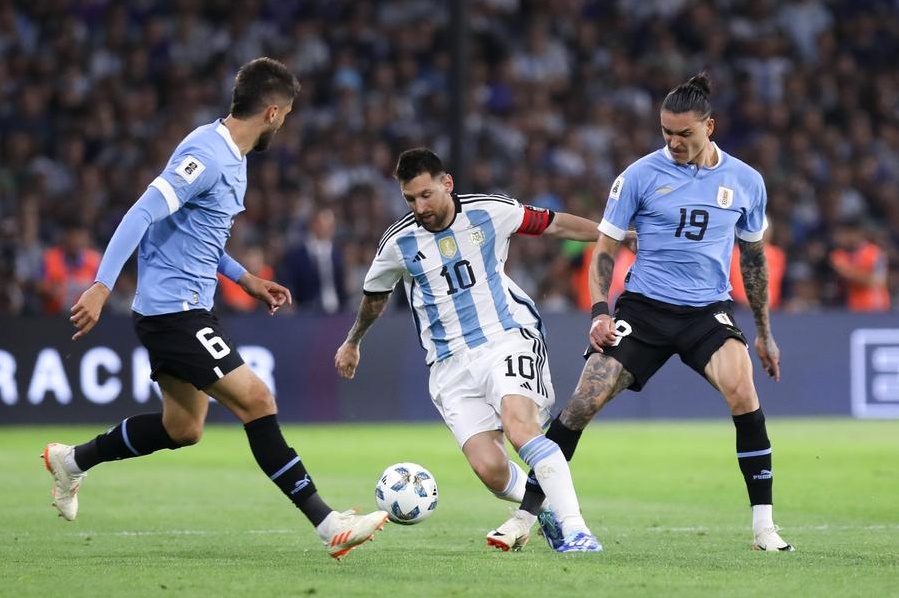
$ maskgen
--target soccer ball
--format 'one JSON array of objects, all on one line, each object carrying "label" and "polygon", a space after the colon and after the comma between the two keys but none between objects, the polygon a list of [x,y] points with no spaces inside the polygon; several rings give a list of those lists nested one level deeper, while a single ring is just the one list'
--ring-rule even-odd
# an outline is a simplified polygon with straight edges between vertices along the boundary
[{"label": "soccer ball", "polygon": [[376,484],[375,495],[378,507],[388,513],[388,518],[393,522],[406,525],[418,523],[429,517],[435,510],[438,500],[438,488],[433,476],[426,468],[414,463],[404,462],[392,465],[386,468]]}]

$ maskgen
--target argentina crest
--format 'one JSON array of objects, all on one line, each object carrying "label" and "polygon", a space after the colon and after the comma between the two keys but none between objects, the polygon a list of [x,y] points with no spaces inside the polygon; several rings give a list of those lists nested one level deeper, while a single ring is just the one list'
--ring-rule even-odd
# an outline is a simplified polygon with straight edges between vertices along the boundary
[{"label": "argentina crest", "polygon": [[455,239],[451,236],[441,238],[438,242],[438,246],[441,254],[447,258],[452,258],[457,254],[458,248]]},{"label": "argentina crest", "polygon": [[481,228],[476,228],[470,231],[470,240],[473,245],[479,247],[483,245],[486,241],[486,237],[485,234]]}]

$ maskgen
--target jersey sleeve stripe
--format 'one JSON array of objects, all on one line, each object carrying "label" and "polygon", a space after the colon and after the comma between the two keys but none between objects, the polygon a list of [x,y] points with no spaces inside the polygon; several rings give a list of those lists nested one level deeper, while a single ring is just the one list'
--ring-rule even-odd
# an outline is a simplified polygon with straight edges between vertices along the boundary
[{"label": "jersey sleeve stripe", "polygon": [[150,184],[150,186],[158,190],[163,195],[169,210],[169,214],[173,214],[180,208],[180,204],[174,189],[170,183],[161,177],[156,177]]},{"label": "jersey sleeve stripe", "polygon": [[460,203],[466,204],[486,201],[490,201],[514,205],[520,202],[508,196],[497,194],[460,194],[458,196]]},{"label": "jersey sleeve stripe", "polygon": [[624,239],[627,231],[619,228],[605,219],[603,219],[598,227],[599,231],[616,240],[620,241]]},{"label": "jersey sleeve stripe", "polygon": [[382,251],[386,243],[393,237],[398,234],[404,229],[415,223],[413,213],[409,213],[389,227],[382,236],[377,248],[376,255]]},{"label": "jersey sleeve stripe", "polygon": [[735,229],[735,233],[738,239],[747,242],[756,242],[762,240],[764,233],[768,226],[767,215],[764,220],[762,228],[760,231],[750,232],[744,230],[737,227]]}]

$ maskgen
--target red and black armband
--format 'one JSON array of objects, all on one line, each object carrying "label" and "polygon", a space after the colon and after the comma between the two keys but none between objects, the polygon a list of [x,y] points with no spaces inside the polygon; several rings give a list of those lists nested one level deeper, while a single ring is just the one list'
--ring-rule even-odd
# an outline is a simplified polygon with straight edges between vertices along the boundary
[{"label": "red and black armband", "polygon": [[555,214],[552,210],[528,205],[524,205],[524,216],[521,224],[515,232],[522,235],[535,236],[541,235],[553,221]]}]

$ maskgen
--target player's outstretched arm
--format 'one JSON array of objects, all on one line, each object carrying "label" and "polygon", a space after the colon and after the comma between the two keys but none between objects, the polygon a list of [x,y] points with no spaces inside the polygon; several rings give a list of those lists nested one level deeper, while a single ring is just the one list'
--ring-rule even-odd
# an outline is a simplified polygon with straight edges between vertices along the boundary
[{"label": "player's outstretched arm", "polygon": [[768,302],[768,271],[763,240],[751,242],[738,240],[740,251],[740,267],[744,282],[747,298],[755,321],[757,336],[754,344],[762,365],[767,374],[776,380],[780,380],[780,352],[771,332]]},{"label": "player's outstretched arm", "polygon": [[354,324],[348,333],[347,338],[337,351],[335,358],[335,366],[340,376],[349,379],[353,378],[360,359],[360,346],[362,339],[370,327],[384,312],[388,304],[391,292],[374,294],[364,294]]},{"label": "player's outstretched arm", "polygon": [[598,223],[592,220],[578,216],[563,212],[556,212],[552,221],[543,233],[549,234],[560,238],[579,241],[592,242],[597,240],[598,230]]}]

